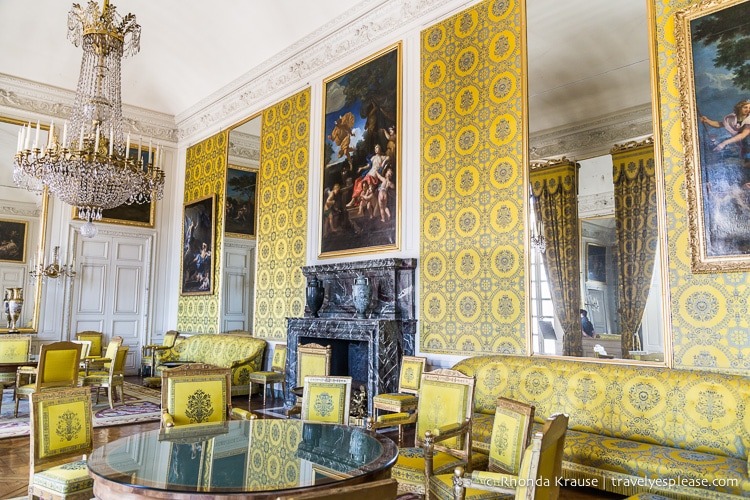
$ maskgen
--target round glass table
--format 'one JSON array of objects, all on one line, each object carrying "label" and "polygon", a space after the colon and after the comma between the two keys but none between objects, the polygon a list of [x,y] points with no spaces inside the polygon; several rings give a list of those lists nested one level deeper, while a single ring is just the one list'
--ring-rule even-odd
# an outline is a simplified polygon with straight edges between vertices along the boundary
[{"label": "round glass table", "polygon": [[94,478],[94,493],[99,499],[119,498],[133,496],[178,499],[196,498],[196,493],[237,498],[270,499],[299,492],[388,478],[398,453],[397,445],[390,438],[356,427],[295,420],[256,419],[215,424],[189,425],[151,431],[118,439],[95,449],[88,459],[89,474]]}]

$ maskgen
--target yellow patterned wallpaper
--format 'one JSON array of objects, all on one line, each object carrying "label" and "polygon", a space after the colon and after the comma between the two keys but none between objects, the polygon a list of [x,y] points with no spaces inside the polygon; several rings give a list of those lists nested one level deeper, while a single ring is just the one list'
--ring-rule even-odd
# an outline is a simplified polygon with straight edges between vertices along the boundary
[{"label": "yellow patterned wallpaper", "polygon": [[420,346],[423,352],[475,355],[482,353],[525,353],[524,233],[523,202],[526,194],[522,172],[522,116],[520,6],[517,0],[487,0],[421,32],[421,149],[421,218],[422,232],[420,258],[421,291]]},{"label": "yellow patterned wallpaper", "polygon": [[262,121],[258,208],[259,212],[257,244],[258,249],[254,327],[255,336],[260,338],[282,340],[286,338],[286,317],[303,317],[305,302],[305,280],[300,267],[306,265],[307,238],[308,171],[310,130],[310,89],[307,89],[265,110]]},{"label": "yellow patterned wallpaper", "polygon": [[729,373],[747,374],[750,367],[750,317],[748,313],[750,290],[747,273],[692,274],[690,268],[690,253],[682,140],[675,39],[675,12],[697,2],[685,0],[655,1],[660,112],[662,136],[662,164],[664,169],[666,202],[674,363],[676,367],[714,370]]},{"label": "yellow patterned wallpaper", "polygon": [[[184,202],[188,203],[215,194],[215,207],[223,207],[228,132],[224,131],[201,142],[187,149]],[[177,328],[181,332],[198,333],[218,333],[220,316],[218,292],[221,288],[220,262],[222,253],[222,238],[216,235],[222,235],[224,211],[217,208],[215,223],[216,233],[214,237],[215,243],[212,252],[212,264],[214,271],[213,295],[201,295],[179,296]]]}]

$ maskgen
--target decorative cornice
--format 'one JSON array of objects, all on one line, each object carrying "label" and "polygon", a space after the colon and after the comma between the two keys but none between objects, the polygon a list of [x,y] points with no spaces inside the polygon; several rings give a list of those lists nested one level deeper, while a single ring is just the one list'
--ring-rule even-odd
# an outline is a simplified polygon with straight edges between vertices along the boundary
[{"label": "decorative cornice", "polygon": [[650,103],[640,107],[632,108],[588,122],[571,125],[530,135],[529,159],[534,160],[565,156],[579,160],[609,154],[611,149],[617,144],[629,141],[635,138],[654,134]]},{"label": "decorative cornice", "polygon": [[598,216],[613,215],[615,206],[613,193],[600,193],[596,194],[588,195],[578,197],[578,213],[579,219]]},{"label": "decorative cornice", "polygon": [[[10,110],[19,116],[26,116],[30,114],[62,120],[66,120],[70,116],[75,96],[75,92],[23,79],[0,73],[0,109]],[[177,132],[173,116],[132,106],[123,105],[123,119],[125,132],[151,138],[158,141],[177,143]]]},{"label": "decorative cornice", "polygon": [[[248,160],[259,163],[260,159],[260,139],[258,136],[240,132],[236,129],[231,131],[229,138],[229,162],[246,164]],[[240,159],[245,161],[240,161]]]},{"label": "decorative cornice", "polygon": [[196,138],[208,128],[218,129],[226,125],[227,117],[243,118],[239,114],[244,110],[260,110],[264,101],[275,95],[284,92],[290,94],[308,84],[310,78],[334,61],[347,59],[349,55],[377,42],[415,22],[425,24],[459,7],[464,8],[475,2],[435,0],[364,0],[318,30],[289,47],[176,117],[180,140]]},{"label": "decorative cornice", "polygon": [[8,205],[8,200],[2,200],[4,204],[0,204],[0,214],[19,217],[38,218],[41,216],[41,207],[30,203],[16,202]]}]

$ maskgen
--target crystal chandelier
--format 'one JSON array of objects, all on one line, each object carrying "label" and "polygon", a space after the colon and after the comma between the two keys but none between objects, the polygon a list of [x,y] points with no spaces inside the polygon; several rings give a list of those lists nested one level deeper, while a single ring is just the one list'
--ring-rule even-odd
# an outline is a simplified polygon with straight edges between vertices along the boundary
[{"label": "crystal chandelier", "polygon": [[14,160],[14,179],[17,185],[31,191],[41,192],[45,186],[60,200],[77,208],[79,217],[88,222],[80,229],[83,236],[92,237],[97,233],[92,221],[101,220],[103,209],[111,209],[123,204],[146,203],[162,198],[165,178],[162,167],[162,149],[158,144],[155,153],[149,146],[147,162],[141,155],[142,139],[139,140],[138,155],[130,156],[130,134],[126,140],[123,130],[121,99],[121,58],[136,54],[140,47],[140,27],[132,13],[122,18],[108,0],[104,0],[102,10],[93,0],[84,8],[75,3],[68,16],[68,37],[75,46],[82,46],[83,56],[73,109],[69,120],[64,123],[60,141],[53,121],[50,125],[47,143],[39,145],[39,122],[34,129],[30,123],[19,131],[18,150]]}]

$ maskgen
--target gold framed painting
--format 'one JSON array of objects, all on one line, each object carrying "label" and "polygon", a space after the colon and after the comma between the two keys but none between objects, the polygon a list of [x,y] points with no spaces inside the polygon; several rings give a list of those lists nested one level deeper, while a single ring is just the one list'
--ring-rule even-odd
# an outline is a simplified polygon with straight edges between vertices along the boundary
[{"label": "gold framed painting", "polygon": [[606,258],[607,250],[605,246],[592,243],[586,243],[586,275],[587,281],[592,281],[606,283],[607,279],[607,263]]},{"label": "gold framed painting", "polygon": [[225,206],[224,229],[226,236],[250,239],[255,239],[256,215],[257,169],[253,168],[230,165],[227,168],[225,187]]},{"label": "gold framed painting", "polygon": [[28,228],[28,224],[26,221],[8,220],[0,220],[0,261],[4,262],[19,263],[26,263],[26,252]]},{"label": "gold framed painting", "polygon": [[[156,203],[153,199],[150,203],[141,203],[125,204],[109,209],[102,210],[102,218],[100,222],[104,223],[153,228],[155,225],[155,207]],[[150,159],[153,160],[154,149],[145,148],[140,148],[140,156],[144,165],[148,165]],[[129,157],[138,157],[139,148],[131,147],[129,151]],[[73,206],[73,218],[77,220],[86,220],[83,218],[79,217],[77,208]]]},{"label": "gold framed painting", "polygon": [[209,295],[213,293],[214,275],[214,269],[212,256],[215,230],[215,196],[211,195],[185,204],[183,214],[183,249],[181,295]]},{"label": "gold framed painting", "polygon": [[400,243],[400,194],[401,162],[399,132],[401,125],[401,44],[397,43],[324,80],[324,105],[321,172],[322,178],[320,242],[320,258],[397,250]]},{"label": "gold framed painting", "polygon": [[746,49],[748,36],[747,21],[750,17],[750,0],[711,0],[697,3],[675,14],[682,137],[684,147],[688,218],[692,272],[729,272],[750,270],[750,81],[747,77],[750,71]]}]

